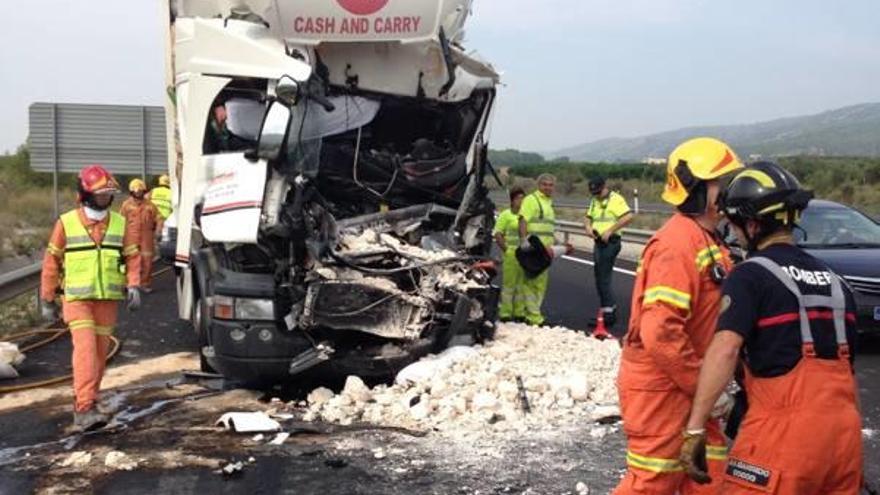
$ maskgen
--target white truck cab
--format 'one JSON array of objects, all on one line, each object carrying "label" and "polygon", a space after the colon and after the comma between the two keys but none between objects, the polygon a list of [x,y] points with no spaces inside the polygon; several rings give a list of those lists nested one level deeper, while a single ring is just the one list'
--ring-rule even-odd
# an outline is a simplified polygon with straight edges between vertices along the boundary
[{"label": "white truck cab", "polygon": [[431,351],[442,349],[456,333],[469,332],[482,339],[493,334],[498,293],[488,268],[494,207],[482,182],[492,175],[486,133],[500,77],[491,65],[461,48],[470,0],[167,0],[167,129],[174,210],[163,238],[163,253],[172,255],[177,268],[180,317],[191,320],[199,337],[203,366],[247,382],[283,382],[303,373],[331,371],[364,375],[385,374]]}]

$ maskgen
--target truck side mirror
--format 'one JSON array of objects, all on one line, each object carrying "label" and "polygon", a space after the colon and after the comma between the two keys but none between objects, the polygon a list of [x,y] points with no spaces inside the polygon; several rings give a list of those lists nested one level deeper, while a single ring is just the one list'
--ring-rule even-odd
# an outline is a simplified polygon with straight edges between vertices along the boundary
[{"label": "truck side mirror", "polygon": [[265,115],[261,129],[257,146],[257,157],[271,161],[278,159],[283,149],[286,139],[290,121],[291,112],[287,105],[279,101],[273,101]]},{"label": "truck side mirror", "polygon": [[299,98],[299,84],[292,78],[285,75],[278,80],[275,90],[275,92],[277,99],[289,106],[295,106]]}]

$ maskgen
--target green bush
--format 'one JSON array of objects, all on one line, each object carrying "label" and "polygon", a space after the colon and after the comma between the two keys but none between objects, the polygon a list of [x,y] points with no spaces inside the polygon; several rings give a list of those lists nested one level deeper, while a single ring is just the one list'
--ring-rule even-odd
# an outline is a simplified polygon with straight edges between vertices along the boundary
[{"label": "green bush", "polygon": [[[806,187],[813,189],[817,197],[852,205],[872,215],[880,215],[880,158],[796,156],[778,158],[779,163],[796,175]],[[629,200],[634,189],[638,189],[641,201],[645,203],[659,202],[665,179],[666,167],[661,165],[560,162],[547,162],[516,166],[511,169],[508,183],[526,186],[528,190],[534,188],[534,179],[542,173],[552,173],[559,179],[558,194],[563,197],[584,197],[588,195],[586,184],[590,177],[605,176],[612,188],[621,191]]]}]

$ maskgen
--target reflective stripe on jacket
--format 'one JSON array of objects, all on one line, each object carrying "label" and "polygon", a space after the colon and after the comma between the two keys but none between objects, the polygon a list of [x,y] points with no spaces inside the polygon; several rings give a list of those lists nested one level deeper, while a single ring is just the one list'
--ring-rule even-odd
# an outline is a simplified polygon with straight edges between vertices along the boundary
[{"label": "reflective stripe on jacket", "polygon": [[631,212],[625,200],[621,195],[616,192],[612,191],[607,198],[603,199],[592,198],[586,214],[586,216],[590,219],[592,228],[601,235],[616,224],[620,218]]},{"label": "reflective stripe on jacket", "polygon": [[528,235],[537,235],[545,246],[552,246],[555,242],[554,236],[555,226],[555,212],[552,205],[552,198],[546,196],[539,191],[535,191],[525,197],[521,206],[519,214],[526,222]]},{"label": "reflective stripe on jacket", "polygon": [[502,211],[497,218],[494,229],[494,233],[501,233],[504,237],[505,241],[507,245],[508,251],[514,251],[519,245],[519,217],[508,208]]},{"label": "reflective stripe on jacket", "polygon": [[692,219],[681,214],[675,214],[651,239],[643,252],[633,291],[631,317],[623,351],[620,380],[636,387],[649,387],[654,390],[678,388],[691,397],[695,392],[701,361],[715,332],[721,297],[721,286],[712,280],[710,272],[713,264],[721,265],[729,271],[732,267],[728,251]]},{"label": "reflective stripe on jacket", "polygon": [[66,247],[64,253],[64,296],[67,301],[86,300],[124,300],[124,289],[126,281],[123,260],[123,240],[125,233],[125,217],[111,211],[107,230],[100,244],[96,244],[80,220],[78,212],[75,210],[60,216],[66,239]]}]

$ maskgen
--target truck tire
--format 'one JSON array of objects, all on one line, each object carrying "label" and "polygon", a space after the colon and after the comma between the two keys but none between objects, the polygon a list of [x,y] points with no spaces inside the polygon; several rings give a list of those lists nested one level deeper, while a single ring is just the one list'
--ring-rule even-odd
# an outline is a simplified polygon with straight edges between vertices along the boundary
[{"label": "truck tire", "polygon": [[203,348],[209,345],[208,336],[208,308],[204,298],[199,290],[196,296],[193,306],[193,315],[192,320],[197,338],[198,351],[200,363],[200,370],[204,372],[215,373],[215,371],[208,362],[203,352]]}]

